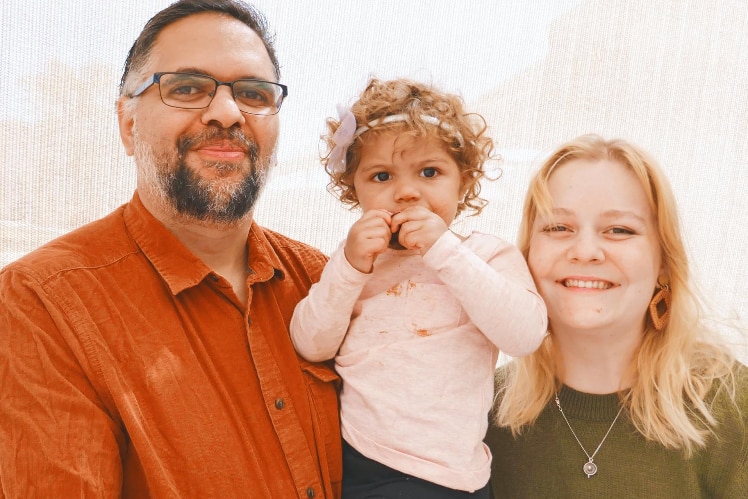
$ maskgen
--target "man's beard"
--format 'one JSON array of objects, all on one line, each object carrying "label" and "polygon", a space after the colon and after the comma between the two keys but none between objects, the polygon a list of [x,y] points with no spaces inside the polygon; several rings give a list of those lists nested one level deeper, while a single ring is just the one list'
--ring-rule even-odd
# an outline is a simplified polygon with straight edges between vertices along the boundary
[{"label": "man's beard", "polygon": [[[177,213],[191,220],[211,223],[232,224],[244,218],[250,213],[266,182],[267,174],[273,158],[272,154],[264,158],[260,158],[257,144],[246,137],[238,126],[227,129],[211,127],[198,134],[180,136],[177,142],[177,155],[166,152],[157,153],[152,146],[140,138],[135,126],[135,158],[139,169],[139,173],[149,188]],[[247,160],[250,164],[250,170],[240,179],[230,183],[221,178],[213,179],[202,178],[199,173],[186,163],[186,156],[194,146],[206,141],[222,139],[226,140],[245,149],[247,156],[243,163],[216,161],[204,164],[203,168],[211,169],[219,173],[224,172],[229,173],[245,166]]]}]

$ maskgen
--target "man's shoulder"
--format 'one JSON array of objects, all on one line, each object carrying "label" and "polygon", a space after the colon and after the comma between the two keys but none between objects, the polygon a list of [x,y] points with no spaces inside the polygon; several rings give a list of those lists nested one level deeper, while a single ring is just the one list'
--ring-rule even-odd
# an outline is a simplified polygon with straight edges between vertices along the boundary
[{"label": "man's shoulder", "polygon": [[89,269],[104,266],[119,260],[128,254],[137,251],[137,247],[127,234],[122,218],[123,206],[108,215],[73,230],[48,242],[4,267],[2,272],[18,272],[26,274],[38,281],[42,282],[62,273],[79,269]]},{"label": "man's shoulder", "polygon": [[327,258],[320,250],[308,244],[274,231],[265,227],[259,226],[267,240],[274,250],[283,256],[299,258],[313,261],[326,262]]}]

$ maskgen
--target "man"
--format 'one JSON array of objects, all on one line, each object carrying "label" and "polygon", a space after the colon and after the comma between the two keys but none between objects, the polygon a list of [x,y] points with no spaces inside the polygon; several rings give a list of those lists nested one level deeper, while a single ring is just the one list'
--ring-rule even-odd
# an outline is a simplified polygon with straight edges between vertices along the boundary
[{"label": "man", "polygon": [[279,82],[278,64],[263,16],[238,0],[182,0],[164,9],[149,21],[128,55],[117,105],[122,143],[137,165],[137,189],[131,201],[110,215],[49,243],[0,272],[0,479],[5,497],[222,497],[292,498],[337,497],[341,471],[335,373],[326,365],[307,363],[295,355],[287,329],[294,307],[318,278],[326,259],[318,251],[256,225],[251,211],[275,157],[279,109],[287,91]]}]

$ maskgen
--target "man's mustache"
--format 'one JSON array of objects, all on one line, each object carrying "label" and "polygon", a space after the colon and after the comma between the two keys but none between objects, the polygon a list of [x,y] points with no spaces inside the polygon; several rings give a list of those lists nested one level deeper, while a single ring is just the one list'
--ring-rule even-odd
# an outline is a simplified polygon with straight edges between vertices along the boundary
[{"label": "man's mustache", "polygon": [[256,160],[258,156],[258,147],[256,143],[245,135],[241,128],[235,125],[228,129],[212,126],[196,134],[180,136],[177,142],[177,147],[180,157],[184,157],[188,151],[205,142],[223,140],[230,142],[234,146],[244,149],[252,160]]}]

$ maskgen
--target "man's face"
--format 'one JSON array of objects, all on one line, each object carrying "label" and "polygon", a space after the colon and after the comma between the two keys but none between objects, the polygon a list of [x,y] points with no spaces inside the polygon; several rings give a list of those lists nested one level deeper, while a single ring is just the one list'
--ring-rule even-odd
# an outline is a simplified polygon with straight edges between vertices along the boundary
[{"label": "man's face", "polygon": [[[134,155],[138,169],[138,192],[146,207],[159,212],[165,209],[194,221],[225,224],[234,223],[251,214],[252,207],[264,184],[268,169],[273,162],[278,133],[278,115],[260,116],[241,113],[234,102],[229,86],[219,86],[209,107],[202,109],[183,109],[166,106],[161,100],[158,85],[154,84],[132,102],[121,99],[119,110],[120,133],[127,152]],[[168,26],[158,35],[143,73],[143,80],[155,72],[185,72],[205,74],[222,81],[231,81],[241,78],[254,78],[275,81],[273,65],[259,36],[250,28],[236,19],[212,13],[191,15]]]}]

